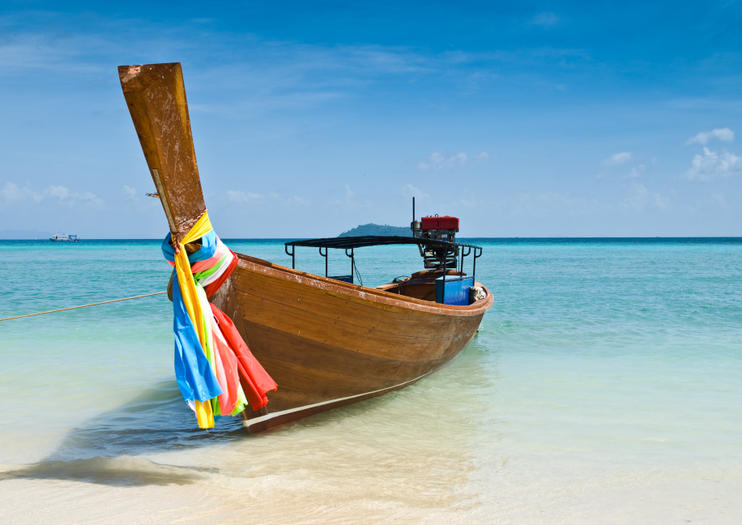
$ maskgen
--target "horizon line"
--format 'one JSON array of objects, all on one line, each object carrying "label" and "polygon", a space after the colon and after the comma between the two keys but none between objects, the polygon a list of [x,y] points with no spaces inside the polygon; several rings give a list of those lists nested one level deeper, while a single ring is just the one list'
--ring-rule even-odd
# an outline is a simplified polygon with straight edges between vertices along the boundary
[{"label": "horizon line", "polygon": [[[669,236],[665,235],[647,236],[636,235],[622,236],[560,236],[461,236],[460,239],[532,240],[602,240],[613,239],[618,240],[643,239],[742,239],[742,235],[679,235]],[[79,237],[77,242],[84,241],[162,241],[162,237]],[[315,238],[298,236],[288,237],[235,237],[227,236],[222,238],[226,240],[305,240]],[[35,237],[33,238],[0,238],[0,241],[52,241],[47,237]]]}]

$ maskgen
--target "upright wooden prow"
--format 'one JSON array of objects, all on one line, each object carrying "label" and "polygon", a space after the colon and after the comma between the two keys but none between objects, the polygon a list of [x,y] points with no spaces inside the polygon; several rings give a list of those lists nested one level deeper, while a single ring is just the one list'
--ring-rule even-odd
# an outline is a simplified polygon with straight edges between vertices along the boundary
[{"label": "upright wooden prow", "polygon": [[165,212],[171,232],[180,237],[189,230],[192,224],[205,210],[205,206],[195,154],[182,72],[180,62],[142,65],[119,66],[118,71],[124,95],[150,171]]}]

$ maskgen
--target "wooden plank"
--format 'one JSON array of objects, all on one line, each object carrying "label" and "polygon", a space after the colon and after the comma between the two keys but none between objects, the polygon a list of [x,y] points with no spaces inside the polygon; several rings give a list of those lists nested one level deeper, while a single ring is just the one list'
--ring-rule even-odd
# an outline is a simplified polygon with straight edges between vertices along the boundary
[{"label": "wooden plank", "polygon": [[119,66],[119,75],[125,98],[149,168],[165,212],[172,233],[181,235],[187,232],[192,224],[206,209],[203,197],[194,148],[181,67],[179,63]]}]

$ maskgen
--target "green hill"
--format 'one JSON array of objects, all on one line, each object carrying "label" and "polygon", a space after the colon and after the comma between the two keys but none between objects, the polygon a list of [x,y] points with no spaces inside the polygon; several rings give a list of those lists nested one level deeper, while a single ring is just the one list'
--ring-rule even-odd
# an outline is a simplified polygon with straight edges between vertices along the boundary
[{"label": "green hill", "polygon": [[361,225],[344,232],[339,235],[340,237],[361,236],[411,236],[412,234],[409,227],[403,227],[386,225],[382,225],[371,223]]}]

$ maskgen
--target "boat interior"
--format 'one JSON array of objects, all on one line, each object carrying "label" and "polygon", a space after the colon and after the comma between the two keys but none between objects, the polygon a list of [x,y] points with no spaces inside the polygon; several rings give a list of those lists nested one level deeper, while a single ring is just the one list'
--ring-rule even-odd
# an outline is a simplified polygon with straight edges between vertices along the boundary
[{"label": "boat interior", "polygon": [[[453,263],[457,268],[444,270],[440,268],[436,268],[418,271],[408,276],[401,276],[396,278],[391,282],[377,286],[373,289],[422,300],[452,305],[468,305],[484,297],[484,289],[478,286],[474,278],[477,263],[474,263],[471,276],[463,271],[463,257]],[[308,241],[295,241],[285,245],[298,246],[328,245],[328,239],[317,239]],[[265,260],[238,253],[239,258],[261,265],[279,268],[280,266]],[[353,274],[347,275],[326,275],[326,278],[355,285]],[[202,246],[200,239],[184,245],[189,254],[198,250]],[[371,241],[366,240],[364,245],[391,244],[380,237]],[[349,248],[345,254],[353,260],[352,266],[355,272],[354,255],[353,248]],[[295,269],[295,262],[294,251],[286,249],[287,253],[292,254],[292,269]],[[168,287],[168,296],[172,298],[172,277]],[[404,242],[394,242],[398,244],[415,244],[405,237]],[[341,248],[346,244],[354,242],[340,239]],[[320,255],[327,257],[327,250],[320,249]],[[330,245],[338,241],[334,238]],[[359,246],[357,241],[354,246]]]},{"label": "boat interior", "polygon": [[[353,284],[356,271],[354,249],[361,247],[397,244],[417,245],[426,269],[408,276],[394,278],[393,282],[377,286],[375,289],[408,297],[445,304],[463,306],[471,304],[484,296],[485,291],[475,283],[476,259],[482,255],[482,247],[448,241],[410,236],[362,236],[313,239],[285,243],[285,252],[292,257],[292,269],[296,267],[295,250],[297,246],[315,247],[319,249],[319,253],[325,260],[325,277],[336,280]],[[329,275],[327,262],[328,248],[341,249],[345,250],[345,254],[351,261],[351,273],[347,275]],[[465,258],[471,255],[472,275],[468,275],[463,271]]]},{"label": "boat interior", "polygon": [[[376,289],[423,300],[436,301],[436,281],[443,276],[443,272],[434,270],[424,270],[415,273],[408,277],[401,278],[397,278],[391,283],[381,285],[376,287]],[[456,270],[448,270],[446,273],[449,285],[453,285],[462,278],[466,278],[467,274]]]}]

